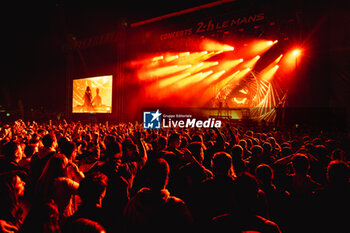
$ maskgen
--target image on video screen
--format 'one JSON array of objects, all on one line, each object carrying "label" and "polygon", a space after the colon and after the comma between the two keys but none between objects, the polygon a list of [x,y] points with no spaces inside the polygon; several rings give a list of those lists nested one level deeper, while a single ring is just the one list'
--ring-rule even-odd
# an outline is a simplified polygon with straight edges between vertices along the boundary
[{"label": "image on video screen", "polygon": [[73,80],[73,89],[72,112],[75,113],[112,113],[112,75],[107,76],[103,76],[87,78]]}]

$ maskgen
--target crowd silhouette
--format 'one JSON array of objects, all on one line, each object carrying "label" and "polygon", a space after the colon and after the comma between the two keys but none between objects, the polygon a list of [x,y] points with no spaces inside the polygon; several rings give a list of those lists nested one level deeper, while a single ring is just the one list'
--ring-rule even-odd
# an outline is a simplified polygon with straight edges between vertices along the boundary
[{"label": "crowd silhouette", "polygon": [[265,233],[284,232],[349,232],[348,217],[350,202],[349,133],[313,129],[306,127],[276,129],[272,126],[250,125],[228,122],[220,128],[156,129],[143,129],[139,122],[110,124],[60,121],[47,123],[27,122],[18,120],[10,124],[0,123],[0,232],[41,232],[45,233],[102,232],[257,232]]}]

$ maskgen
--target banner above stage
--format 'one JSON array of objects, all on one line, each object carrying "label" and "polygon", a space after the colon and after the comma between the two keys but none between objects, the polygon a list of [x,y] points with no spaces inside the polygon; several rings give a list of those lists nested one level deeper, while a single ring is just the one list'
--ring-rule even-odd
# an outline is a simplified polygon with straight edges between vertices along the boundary
[{"label": "banner above stage", "polygon": [[165,51],[170,49],[178,51],[185,50],[190,47],[192,51],[198,50],[197,46],[203,38],[208,38],[227,43],[234,40],[236,45],[239,43],[246,43],[246,38],[255,38],[271,40],[288,40],[291,35],[296,35],[297,25],[297,21],[295,12],[292,7],[281,11],[278,4],[259,5],[257,1],[252,5],[241,2],[232,2],[232,3],[183,13],[177,12],[130,24],[128,32],[128,56],[134,59],[134,52],[138,55],[145,53],[153,53],[159,51]]},{"label": "banner above stage", "polygon": [[210,19],[198,21],[193,27],[189,27],[179,30],[168,32],[161,33],[159,37],[160,40],[176,39],[181,37],[190,36],[194,34],[198,34],[210,32],[214,32],[218,30],[226,30],[234,27],[241,26],[245,26],[249,24],[260,22],[265,20],[265,13],[257,13],[259,14],[248,15],[250,16],[237,17],[231,16],[227,18],[221,19]]}]

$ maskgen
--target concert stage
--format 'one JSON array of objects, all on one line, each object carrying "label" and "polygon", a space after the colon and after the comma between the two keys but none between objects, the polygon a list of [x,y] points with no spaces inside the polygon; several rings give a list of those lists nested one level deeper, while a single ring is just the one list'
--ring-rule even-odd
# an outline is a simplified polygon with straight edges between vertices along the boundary
[{"label": "concert stage", "polygon": [[[295,4],[265,3],[254,2],[254,11],[249,4],[233,1],[219,1],[213,3],[138,22],[123,24],[117,31],[74,42],[68,48],[68,70],[67,80],[70,84],[67,88],[70,101],[67,101],[67,113],[79,114],[80,118],[84,113],[108,116],[118,121],[141,121],[143,109],[175,108],[214,109],[204,115],[221,116],[231,119],[247,119],[260,121],[275,122],[277,110],[289,107],[304,107],[309,93],[307,79],[303,80],[306,72],[312,72],[304,66],[311,63],[307,48],[300,40],[302,22],[298,16],[298,8]],[[104,114],[82,108],[83,104],[82,91],[79,97],[75,96],[73,87],[75,80],[108,75],[112,76],[113,83],[108,89],[112,91],[109,95],[112,102],[105,105],[110,107]],[[94,64],[86,67],[83,63]],[[74,112],[75,106],[81,106]],[[236,109],[247,109],[242,111]]]}]

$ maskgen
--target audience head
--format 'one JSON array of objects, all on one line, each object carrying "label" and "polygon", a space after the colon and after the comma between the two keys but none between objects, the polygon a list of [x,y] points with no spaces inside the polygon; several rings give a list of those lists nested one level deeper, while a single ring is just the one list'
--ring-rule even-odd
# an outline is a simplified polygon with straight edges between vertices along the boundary
[{"label": "audience head", "polygon": [[247,149],[247,141],[245,140],[240,140],[239,144],[243,149]]},{"label": "audience head", "polygon": [[310,166],[308,157],[306,155],[297,153],[293,156],[292,163],[293,168],[296,174],[306,175],[309,169],[309,165]]},{"label": "audience head", "polygon": [[253,144],[252,139],[248,138],[249,139],[246,139],[247,144],[246,149],[251,150],[251,148]]},{"label": "audience head", "polygon": [[90,220],[85,218],[79,218],[74,220],[73,220],[66,224],[64,228],[62,229],[62,233],[78,233],[76,232],[83,233],[106,233],[106,231],[102,225],[95,221]]},{"label": "audience head", "polygon": [[328,152],[327,151],[326,147],[323,145],[316,145],[314,149],[314,151],[313,155],[318,159],[322,161],[326,161],[325,160],[327,157]]},{"label": "audience head", "polygon": [[126,157],[131,157],[138,154],[138,150],[136,144],[132,141],[133,140],[129,138],[125,140],[122,143],[122,148],[123,156]]},{"label": "audience head", "polygon": [[269,142],[265,142],[262,147],[263,147],[263,150],[264,154],[270,154],[272,151],[272,147],[270,143]]},{"label": "audience head", "polygon": [[25,187],[25,183],[20,179],[21,171],[10,171],[8,172],[4,172],[0,174],[0,194],[1,218],[4,220],[12,222],[17,222],[20,216],[18,216],[20,207],[19,201],[19,197],[24,195]]},{"label": "audience head", "polygon": [[171,133],[168,140],[169,147],[178,148],[180,145],[181,141],[180,139],[181,137],[179,133]]},{"label": "audience head", "polygon": [[200,134],[197,133],[193,135],[192,138],[192,142],[199,142],[203,143],[204,142],[203,138],[204,137]]},{"label": "audience head", "polygon": [[281,153],[281,157],[285,157],[290,155],[294,153],[293,152],[291,148],[289,147],[283,147],[281,150],[280,155]]},{"label": "audience head", "polygon": [[260,164],[256,169],[255,173],[260,182],[264,185],[270,185],[272,184],[273,176],[273,171],[271,167],[269,165],[265,164]]},{"label": "audience head", "polygon": [[232,158],[228,153],[224,152],[219,152],[215,153],[212,159],[211,164],[213,171],[214,175],[233,175]]},{"label": "audience head", "polygon": [[61,153],[65,155],[69,160],[75,160],[76,154],[76,152],[75,154],[77,148],[75,143],[74,142],[66,141],[62,144],[61,151]]},{"label": "audience head", "polygon": [[255,157],[260,157],[260,154],[261,156],[263,152],[263,148],[259,145],[254,145],[251,149],[252,156]]},{"label": "audience head", "polygon": [[61,177],[65,177],[67,176],[67,172],[66,168],[68,164],[68,160],[65,155],[56,153],[49,159],[42,172],[38,180],[36,187],[36,194],[41,197],[46,198],[48,198],[52,191],[52,185],[55,179]]},{"label": "audience head", "polygon": [[113,135],[109,134],[105,137],[104,142],[106,146],[107,148],[109,144],[117,141],[116,137]]},{"label": "audience head", "polygon": [[158,142],[159,150],[162,150],[166,148],[167,142],[167,138],[164,136],[159,136],[158,140],[157,140]]},{"label": "audience head", "polygon": [[293,139],[290,144],[293,152],[295,152],[299,149],[300,145],[299,141],[295,139]]},{"label": "audience head", "polygon": [[323,143],[321,139],[319,138],[315,138],[312,142],[315,146],[320,145],[324,144]]},{"label": "audience head", "polygon": [[187,147],[188,143],[188,139],[185,137],[181,137],[180,141],[180,145],[179,148],[183,148]]},{"label": "audience head", "polygon": [[244,159],[243,158],[243,149],[241,145],[236,145],[234,146],[233,146],[231,150],[232,160],[236,161]]},{"label": "audience head", "polygon": [[95,172],[88,175],[83,179],[80,182],[80,184],[78,190],[79,195],[82,200],[83,204],[90,205],[100,206],[102,205],[102,201],[105,195],[107,186],[108,180],[107,176],[102,173],[98,172]]},{"label": "audience head", "polygon": [[235,187],[236,191],[235,194],[235,198],[237,202],[237,205],[247,210],[251,210],[255,206],[258,195],[259,186],[254,176],[247,172],[243,172],[238,175],[235,181]]},{"label": "audience head", "polygon": [[341,149],[337,149],[333,150],[333,151],[331,155],[331,160],[338,160],[345,161],[345,151]]},{"label": "audience head", "polygon": [[338,160],[335,160],[330,162],[327,168],[327,178],[329,183],[333,185],[340,185],[349,184],[350,172],[350,168],[348,164],[342,161]]},{"label": "audience head", "polygon": [[169,174],[170,171],[169,166],[165,159],[159,158],[158,158],[151,161],[150,161],[148,169],[149,173],[148,174],[149,181],[148,182],[150,187],[149,188],[153,190],[158,191],[166,188],[167,184],[168,184]]},{"label": "audience head", "polygon": [[190,143],[187,147],[196,160],[200,163],[202,163],[204,159],[204,157],[203,144],[200,142],[194,142]]},{"label": "audience head", "polygon": [[31,158],[37,151],[37,146],[32,144],[30,144],[26,146],[24,150],[24,155],[25,153],[26,158]]},{"label": "audience head", "polygon": [[60,136],[57,142],[58,146],[58,147],[61,151],[61,153],[64,146],[65,143],[70,141],[65,137],[61,136],[61,138]]},{"label": "audience head", "polygon": [[17,163],[22,159],[23,155],[22,147],[21,146],[18,142],[10,141],[7,143],[6,143],[3,149],[3,153],[4,153],[6,159],[10,161],[16,162]]},{"label": "audience head", "polygon": [[58,208],[56,203],[52,199],[44,203],[33,206],[24,221],[20,231],[24,233],[38,232],[47,233],[61,233],[59,221],[59,213]]},{"label": "audience head", "polygon": [[116,141],[109,141],[107,145],[106,143],[106,157],[112,160],[116,158],[120,158],[122,155],[122,147],[121,143],[120,143]]},{"label": "audience head", "polygon": [[272,145],[273,148],[277,143],[276,142],[276,139],[273,137],[269,137],[268,139],[267,137],[267,141]]},{"label": "audience head", "polygon": [[43,136],[42,140],[43,146],[47,148],[54,147],[54,143],[56,139],[55,138],[54,136],[50,134],[47,134]]}]

